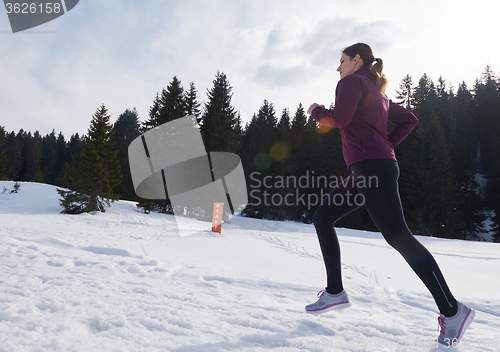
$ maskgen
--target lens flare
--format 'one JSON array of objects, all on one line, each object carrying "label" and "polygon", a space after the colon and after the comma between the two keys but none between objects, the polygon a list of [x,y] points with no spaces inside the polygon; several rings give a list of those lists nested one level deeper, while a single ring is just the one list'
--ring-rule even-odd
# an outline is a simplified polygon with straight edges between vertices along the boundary
[{"label": "lens flare", "polygon": [[282,143],[276,143],[271,147],[270,152],[270,157],[276,161],[282,161],[287,156],[288,152],[288,148]]},{"label": "lens flare", "polygon": [[317,123],[316,126],[316,131],[321,134],[323,134],[327,133],[333,129],[333,127],[331,127]]},{"label": "lens flare", "polygon": [[260,152],[255,156],[254,161],[254,165],[260,170],[267,170],[272,164],[272,159],[267,152]]}]

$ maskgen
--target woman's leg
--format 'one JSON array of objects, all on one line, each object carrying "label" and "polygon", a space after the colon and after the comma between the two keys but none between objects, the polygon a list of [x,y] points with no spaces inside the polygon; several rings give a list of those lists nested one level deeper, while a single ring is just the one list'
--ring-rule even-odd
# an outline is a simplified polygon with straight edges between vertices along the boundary
[{"label": "woman's leg", "polygon": [[436,302],[440,312],[446,316],[453,316],[457,310],[457,303],[450,290],[433,256],[411,233],[405,221],[398,189],[399,168],[397,162],[390,160],[368,160],[356,164],[351,167],[354,175],[359,179],[360,177],[368,179],[369,175],[377,177],[364,187],[360,187],[359,182],[357,188],[359,193],[365,197],[365,206],[370,216],[389,244],[401,253],[404,258],[430,291]]},{"label": "woman's leg", "polygon": [[351,175],[338,187],[331,191],[329,195],[324,198],[321,205],[317,209],[313,218],[313,223],[316,229],[327,273],[327,285],[326,290],[328,293],[335,294],[339,293],[343,290],[341,270],[341,259],[340,248],[336,232],[334,228],[335,223],[344,216],[360,207],[353,202],[353,198],[357,193],[357,191]]}]

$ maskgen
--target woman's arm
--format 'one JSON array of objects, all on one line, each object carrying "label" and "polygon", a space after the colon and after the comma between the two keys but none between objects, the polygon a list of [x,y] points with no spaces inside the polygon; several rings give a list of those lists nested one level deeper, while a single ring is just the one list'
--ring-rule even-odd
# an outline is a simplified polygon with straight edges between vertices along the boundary
[{"label": "woman's arm", "polygon": [[394,128],[389,132],[388,137],[394,148],[402,142],[414,128],[418,125],[419,121],[413,113],[397,104],[390,101],[388,121],[394,125]]},{"label": "woman's arm", "polygon": [[316,104],[312,104],[308,111],[315,120],[321,124],[332,127],[342,128],[350,124],[362,95],[361,79],[353,75],[349,75],[339,81],[336,90],[335,108],[331,109],[326,109],[324,106]]}]

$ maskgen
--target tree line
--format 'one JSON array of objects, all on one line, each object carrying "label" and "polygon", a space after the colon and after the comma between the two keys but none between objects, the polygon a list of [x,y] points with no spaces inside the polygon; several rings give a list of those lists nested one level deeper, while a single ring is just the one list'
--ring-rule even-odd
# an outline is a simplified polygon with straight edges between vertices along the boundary
[{"label": "tree line", "polygon": [[[335,185],[348,177],[349,173],[344,163],[339,130],[317,125],[306,113],[301,103],[293,112],[286,108],[279,113],[270,101],[265,100],[249,122],[243,125],[240,114],[231,103],[233,92],[227,76],[222,72],[217,72],[211,89],[207,90],[207,103],[200,103],[194,82],[186,90],[177,76],[155,95],[146,119],[141,122],[136,109],[126,109],[113,124],[104,104],[99,107],[92,117],[88,132],[84,137],[74,133],[67,141],[63,134],[53,132],[44,136],[22,130],[10,133],[0,126],[0,179],[43,182],[70,189],[60,191],[65,212],[104,211],[111,200],[124,199],[136,201],[146,211],[173,212],[169,200],[144,200],[135,195],[128,163],[128,145],[145,131],[190,114],[196,116],[207,151],[223,151],[236,153],[241,157],[247,183],[249,202],[242,215],[257,218],[310,222],[320,201]],[[500,239],[500,83],[488,65],[471,89],[463,81],[455,91],[441,76],[435,84],[425,73],[416,83],[409,74],[401,80],[395,101],[413,112],[421,122],[396,150],[401,172],[399,183],[401,196],[408,225],[415,234],[464,239],[483,239],[488,229],[496,242]],[[365,210],[362,208],[338,222],[337,226],[377,231]]]}]

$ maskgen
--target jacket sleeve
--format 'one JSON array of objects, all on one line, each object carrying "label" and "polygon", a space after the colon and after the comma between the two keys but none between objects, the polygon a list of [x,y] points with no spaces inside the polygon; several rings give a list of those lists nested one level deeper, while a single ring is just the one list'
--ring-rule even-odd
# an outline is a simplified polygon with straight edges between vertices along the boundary
[{"label": "jacket sleeve", "polygon": [[416,116],[408,110],[395,103],[390,100],[388,121],[394,125],[394,127],[388,134],[388,139],[392,144],[394,148],[401,143],[418,124],[418,120]]},{"label": "jacket sleeve", "polygon": [[339,81],[336,90],[335,107],[332,109],[326,109],[322,107],[317,107],[311,112],[311,116],[319,123],[331,127],[343,128],[350,124],[362,95],[361,79],[353,75],[348,75]]}]

